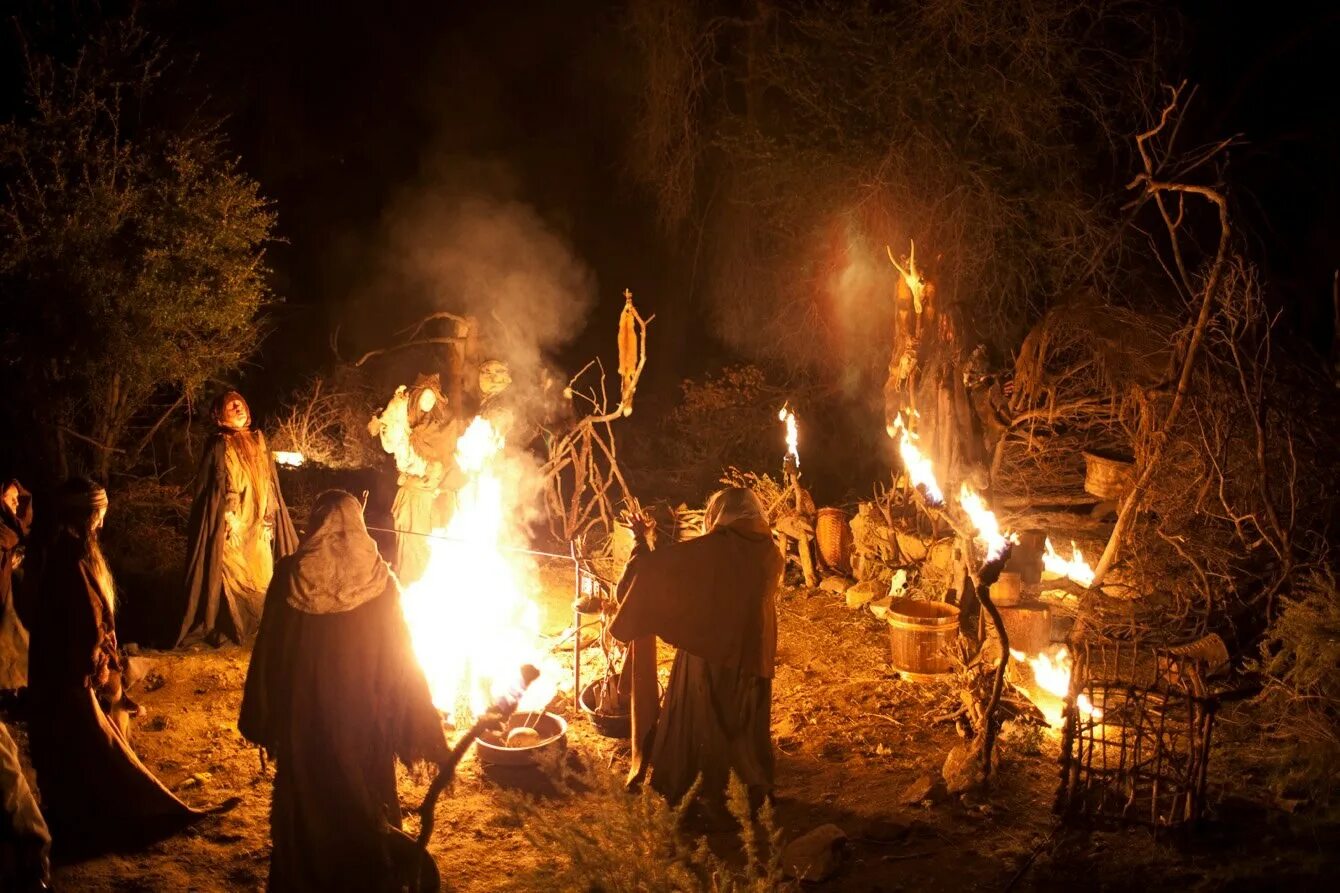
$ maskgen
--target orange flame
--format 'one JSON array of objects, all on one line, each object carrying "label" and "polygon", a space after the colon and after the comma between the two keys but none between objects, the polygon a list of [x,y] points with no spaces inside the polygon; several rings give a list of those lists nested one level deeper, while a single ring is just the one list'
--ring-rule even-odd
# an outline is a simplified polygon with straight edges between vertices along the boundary
[{"label": "orange flame", "polygon": [[934,473],[933,466],[929,457],[925,456],[916,445],[917,435],[906,426],[901,413],[894,420],[890,434],[897,435],[899,452],[909,480],[913,486],[924,488],[927,498],[937,505],[943,503],[944,497]]},{"label": "orange flame", "polygon": [[[1056,728],[1062,725],[1061,703],[1069,695],[1073,664],[1073,659],[1066,645],[1060,645],[1035,655],[1029,655],[1014,649],[1009,650],[1012,658],[1027,665],[1031,669],[1034,683],[1039,690],[1053,698],[1038,698],[1033,701],[1043,713],[1049,724]],[[1076,706],[1082,718],[1102,721],[1103,712],[1093,706],[1087,694],[1081,692],[1076,695]]]},{"label": "orange flame", "polygon": [[1045,571],[1057,577],[1068,578],[1086,587],[1091,585],[1095,578],[1094,572],[1072,539],[1071,558],[1067,559],[1056,552],[1049,538],[1045,542],[1045,551],[1043,558]]},{"label": "orange flame", "polygon": [[794,463],[798,469],[800,463],[798,452],[798,433],[795,413],[785,404],[778,414],[778,420],[785,422],[785,441],[787,450],[786,454]]},{"label": "orange flame", "polygon": [[557,668],[552,658],[540,652],[540,611],[534,598],[539,586],[535,566],[515,550],[526,545],[523,536],[508,522],[521,515],[515,490],[509,484],[502,438],[486,418],[476,417],[457,443],[456,463],[469,480],[458,494],[458,505],[446,528],[436,530],[430,542],[430,560],[424,576],[404,590],[402,604],[416,656],[425,673],[435,705],[453,720],[481,714],[526,662],[542,668],[541,678],[526,691],[521,711],[542,710],[556,692]]},{"label": "orange flame", "polygon": [[1008,543],[1013,542],[1013,537],[1002,533],[996,516],[986,506],[982,498],[965,483],[961,486],[959,500],[961,506],[976,528],[976,537],[985,547],[988,561],[998,558],[1005,550]]}]

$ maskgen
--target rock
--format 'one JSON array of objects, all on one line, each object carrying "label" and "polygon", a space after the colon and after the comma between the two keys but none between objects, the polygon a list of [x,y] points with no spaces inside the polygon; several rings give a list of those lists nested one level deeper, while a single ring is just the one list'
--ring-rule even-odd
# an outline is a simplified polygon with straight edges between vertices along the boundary
[{"label": "rock", "polygon": [[851,609],[858,609],[884,593],[884,586],[874,579],[856,584],[847,589],[845,593],[847,607]]},{"label": "rock", "polygon": [[953,569],[955,550],[955,542],[951,539],[937,541],[929,550],[926,559],[926,564],[943,571],[949,571]]},{"label": "rock", "polygon": [[940,779],[929,773],[925,773],[913,780],[899,795],[899,802],[904,805],[918,805],[928,800],[937,800],[945,791]]},{"label": "rock", "polygon": [[[951,795],[960,795],[980,788],[985,781],[980,750],[980,738],[975,740],[958,744],[947,755],[942,771],[947,791]],[[993,748],[993,769],[998,768],[1000,748]]]},{"label": "rock", "polygon": [[917,563],[926,559],[928,552],[927,545],[920,537],[902,530],[895,530],[894,535],[899,552],[905,561]]},{"label": "rock", "polygon": [[825,578],[820,584],[820,589],[841,594],[845,592],[853,585],[853,581],[846,577],[834,575]]},{"label": "rock", "polygon": [[823,881],[833,876],[840,868],[847,844],[847,836],[841,828],[832,824],[824,824],[797,838],[785,847],[782,856],[782,863],[787,876],[803,881]]},{"label": "rock", "polygon": [[881,620],[886,619],[889,608],[892,602],[892,597],[886,597],[875,600],[869,603],[868,607],[871,613],[876,619]]}]

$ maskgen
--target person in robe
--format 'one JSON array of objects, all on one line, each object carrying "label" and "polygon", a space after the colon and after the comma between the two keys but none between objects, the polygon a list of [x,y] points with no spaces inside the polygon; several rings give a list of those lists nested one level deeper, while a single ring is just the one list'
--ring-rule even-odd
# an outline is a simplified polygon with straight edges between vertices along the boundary
[{"label": "person in robe", "polygon": [[399,891],[392,866],[394,838],[386,826],[401,827],[394,762],[444,761],[449,753],[441,721],[412,649],[409,631],[402,613],[398,583],[367,532],[360,503],[346,492],[323,493],[314,504],[308,533],[295,554],[280,561],[267,596],[267,605],[248,671],[238,727],[244,736],[273,755],[276,767],[271,816],[272,850],[269,891]]},{"label": "person in robe", "polygon": [[9,480],[0,491],[0,691],[14,691],[26,685],[27,675],[28,634],[16,605],[14,579],[22,563],[32,519],[32,507],[31,496],[17,480]]},{"label": "person in robe", "polygon": [[[774,762],[770,736],[771,685],[776,653],[776,595],[783,573],[783,560],[772,540],[764,508],[751,490],[730,487],[714,494],[706,505],[703,536],[653,549],[651,520],[643,518],[638,525],[639,539],[616,592],[620,603],[610,629],[615,639],[632,644],[633,760],[629,784],[639,784],[649,771],[649,784],[673,803],[679,803],[701,773],[700,798],[709,809],[720,806],[732,771],[747,785],[755,805],[773,790]],[[677,648],[663,704],[657,712],[655,644],[658,637]]]},{"label": "person in robe", "polygon": [[118,649],[115,621],[116,591],[98,540],[108,505],[106,490],[94,482],[76,477],[62,486],[54,511],[53,529],[39,543],[24,583],[32,609],[29,673],[31,755],[44,810],[57,849],[96,852],[150,840],[178,831],[204,815],[177,799],[136,756],[124,732],[130,711],[122,689],[123,659]]},{"label": "person in robe", "polygon": [[30,893],[49,889],[50,872],[49,855],[51,840],[49,830],[38,806],[36,798],[23,771],[17,744],[4,723],[0,723],[0,890]]},{"label": "person in robe", "polygon": [[393,525],[396,531],[396,571],[401,584],[408,586],[422,577],[429,563],[432,548],[427,535],[447,525],[455,506],[455,495],[464,481],[456,465],[454,455],[461,427],[453,417],[439,383],[439,376],[435,375],[419,377],[413,388],[399,387],[380,415],[372,419],[368,430],[379,438],[384,450],[395,457],[398,473],[398,491],[392,507]]},{"label": "person in robe", "polygon": [[187,537],[186,608],[174,646],[201,639],[216,647],[226,639],[241,644],[256,632],[276,557],[288,556],[297,546],[297,535],[281,493],[276,465],[261,431],[253,429],[249,406],[240,394],[231,390],[216,399],[212,412],[218,431],[207,443],[197,475]]}]

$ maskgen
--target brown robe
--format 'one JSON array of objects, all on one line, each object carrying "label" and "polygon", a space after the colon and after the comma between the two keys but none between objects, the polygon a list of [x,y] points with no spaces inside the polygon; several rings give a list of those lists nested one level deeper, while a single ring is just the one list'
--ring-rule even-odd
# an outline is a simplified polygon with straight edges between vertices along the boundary
[{"label": "brown robe", "polygon": [[119,728],[109,719],[107,703],[119,697],[120,668],[113,613],[81,542],[68,532],[58,532],[35,568],[29,676],[32,710],[29,730],[32,758],[44,809],[58,848],[94,852],[155,838],[177,831],[202,815],[177,799],[138,758]]},{"label": "brown robe", "polygon": [[241,733],[273,754],[277,763],[271,818],[272,846],[269,891],[397,891],[392,859],[394,842],[385,829],[401,827],[394,762],[444,758],[447,751],[440,718],[433,706],[424,674],[415,660],[399,601],[399,588],[363,527],[359,503],[347,494],[325,494],[313,510],[312,531],[295,554],[278,563],[249,669],[239,723]]},{"label": "brown robe", "polygon": [[32,518],[31,496],[19,486],[19,510],[16,516],[6,506],[0,506],[0,690],[17,689],[27,684],[28,632],[16,606],[14,580],[15,570],[22,557]]},{"label": "brown robe", "polygon": [[[648,551],[637,547],[619,586],[621,606],[610,628],[614,638],[633,643],[633,764],[629,780],[636,782],[649,767],[652,785],[673,802],[681,798],[698,774],[704,774],[704,793],[712,797],[722,790],[732,769],[754,789],[771,790],[773,765],[769,730],[770,694],[776,648],[775,598],[784,564],[766,525],[757,519],[743,519],[718,526],[702,537]],[[655,699],[655,637],[679,648],[663,707],[658,718],[646,706]]]}]

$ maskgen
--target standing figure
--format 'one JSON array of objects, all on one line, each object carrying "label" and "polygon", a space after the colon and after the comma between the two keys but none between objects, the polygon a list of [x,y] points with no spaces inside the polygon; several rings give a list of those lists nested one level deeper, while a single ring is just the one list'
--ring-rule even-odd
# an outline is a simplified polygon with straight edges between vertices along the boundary
[{"label": "standing figure", "polygon": [[189,638],[200,637],[214,646],[226,639],[241,644],[256,632],[276,558],[293,553],[298,539],[280,490],[277,468],[261,431],[252,429],[249,409],[241,394],[230,390],[215,401],[213,414],[218,430],[207,444],[195,482],[196,493],[189,522],[186,576],[187,605],[176,641],[178,647]]},{"label": "standing figure", "polygon": [[770,737],[771,686],[776,652],[776,596],[784,563],[771,537],[763,506],[750,490],[729,487],[714,494],[706,505],[703,536],[649,550],[652,521],[642,520],[641,537],[617,590],[621,604],[609,630],[620,641],[635,643],[633,659],[649,637],[659,637],[677,648],[663,706],[654,722],[654,737],[647,728],[645,702],[656,697],[655,658],[637,660],[633,668],[634,782],[649,768],[651,785],[674,804],[683,798],[698,776],[702,776],[701,796],[709,807],[720,809],[731,771],[749,787],[753,802],[760,802],[773,788],[774,762]]},{"label": "standing figure", "polygon": [[510,371],[506,364],[498,360],[489,360],[479,365],[479,386],[481,398],[477,415],[483,417],[491,424],[498,436],[506,440],[515,423],[515,412],[506,394],[512,382]]},{"label": "standing figure", "polygon": [[396,571],[401,583],[407,586],[422,577],[428,565],[431,553],[428,535],[446,526],[455,507],[454,493],[461,485],[461,476],[455,465],[454,454],[461,427],[451,415],[437,375],[420,375],[413,388],[399,387],[381,415],[373,418],[369,426],[370,432],[379,437],[383,449],[395,457],[398,473],[398,491],[391,511],[397,538]]},{"label": "standing figure", "polygon": [[99,545],[99,534],[108,506],[106,490],[92,481],[74,478],[63,486],[55,510],[55,529],[33,557],[23,586],[31,591],[32,615],[29,679],[31,702],[30,743],[42,804],[57,846],[94,852],[126,843],[138,842],[173,833],[203,815],[184,804],[163,786],[136,756],[114,715],[125,716],[127,703],[122,690],[122,659],[118,651],[114,615],[116,597],[113,581]]},{"label": "standing figure", "polygon": [[243,735],[275,756],[276,768],[271,817],[272,851],[268,891],[400,891],[393,875],[394,836],[387,827],[401,827],[394,761],[445,760],[448,750],[439,715],[433,705],[425,677],[416,660],[401,607],[398,584],[367,532],[359,502],[344,491],[322,493],[314,505],[308,533],[296,553],[278,564],[248,672],[238,726]]},{"label": "standing figure", "polygon": [[16,607],[14,595],[14,575],[22,563],[32,519],[31,496],[17,480],[10,480],[0,491],[0,691],[20,689],[27,681],[28,633]]}]

